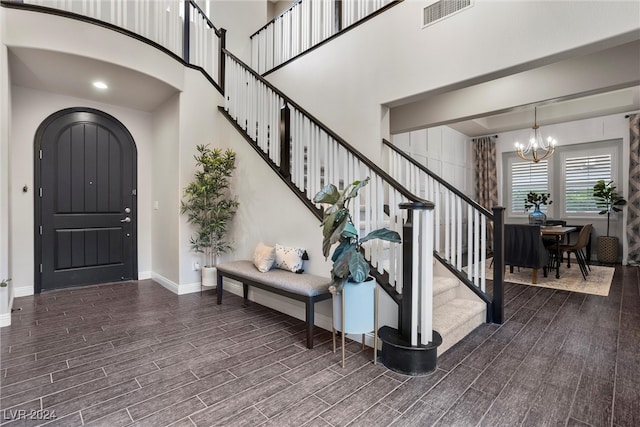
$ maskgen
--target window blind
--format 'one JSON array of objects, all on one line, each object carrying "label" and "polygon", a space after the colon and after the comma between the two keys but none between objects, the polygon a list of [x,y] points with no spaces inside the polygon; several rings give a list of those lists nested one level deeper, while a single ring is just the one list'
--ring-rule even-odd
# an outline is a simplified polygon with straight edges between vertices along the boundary
[{"label": "window blind", "polygon": [[[511,212],[516,213],[525,212],[524,206],[524,202],[529,192],[545,193],[549,192],[548,173],[548,161],[545,160],[538,163],[526,162],[513,162],[511,168]],[[547,207],[545,205],[541,206],[541,211],[546,211]]]},{"label": "window blind", "polygon": [[565,161],[565,188],[566,206],[565,211],[567,214],[574,213],[598,213],[600,210],[596,205],[593,195],[593,187],[597,181],[602,179],[608,182],[612,180],[612,157],[610,153],[604,155],[586,156],[567,158]]}]

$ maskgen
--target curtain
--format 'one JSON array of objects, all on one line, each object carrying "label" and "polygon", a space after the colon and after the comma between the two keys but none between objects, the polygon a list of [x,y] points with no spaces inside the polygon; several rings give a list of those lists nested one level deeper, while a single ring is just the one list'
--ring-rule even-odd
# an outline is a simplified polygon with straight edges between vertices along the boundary
[{"label": "curtain", "polygon": [[496,153],[495,138],[490,136],[484,137],[476,138],[473,146],[474,156],[475,184],[475,189],[477,202],[489,210],[498,205],[498,201],[496,160]]},{"label": "curtain", "polygon": [[[474,157],[475,187],[476,199],[479,204],[489,210],[498,205],[496,154],[495,137],[488,136],[484,137],[476,138],[473,147]],[[487,246],[491,251],[493,248],[493,223],[488,221],[487,237]]]},{"label": "curtain", "polygon": [[628,245],[628,263],[632,265],[640,265],[640,113],[630,116],[630,153],[629,176],[629,192],[627,202],[627,225],[626,230]]}]

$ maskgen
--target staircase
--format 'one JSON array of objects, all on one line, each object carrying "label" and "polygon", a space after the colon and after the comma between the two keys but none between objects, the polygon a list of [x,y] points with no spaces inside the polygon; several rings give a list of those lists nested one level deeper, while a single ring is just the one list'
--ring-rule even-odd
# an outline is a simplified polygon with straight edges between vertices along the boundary
[{"label": "staircase", "polygon": [[452,275],[445,269],[441,267],[434,272],[433,289],[433,328],[443,337],[443,342],[438,349],[439,356],[477,327],[486,322],[487,312],[487,304],[481,300],[463,284],[459,279]]},{"label": "staircase", "polygon": [[[224,48],[225,30],[215,28],[194,1],[184,1],[184,15],[193,17],[200,25],[195,27],[185,20],[182,44],[184,51],[182,61],[189,63],[190,53],[203,51],[195,44],[200,40],[215,40],[217,52],[204,55],[207,65],[196,65],[225,96],[225,105],[219,109],[306,206],[320,219],[321,208],[312,202],[313,196],[327,183],[348,183],[367,176],[371,177],[371,183],[358,197],[353,206],[362,206],[353,213],[354,224],[366,232],[386,225],[403,236],[402,248],[373,243],[364,254],[372,266],[371,272],[381,287],[398,305],[398,334],[404,341],[403,347],[423,350],[435,340],[433,330],[438,331],[444,339],[438,353],[445,351],[476,327],[487,321],[502,322],[502,267],[501,258],[502,220],[498,210],[493,214],[475,206],[450,187],[441,204],[440,187],[446,184],[431,176],[424,179],[425,187],[411,187],[396,176],[385,172]],[[496,264],[493,295],[486,294],[484,266],[486,260],[487,220],[494,222],[494,243]],[[463,240],[468,251],[468,265],[463,265]],[[461,199],[469,205],[463,214]],[[463,216],[467,227],[465,232],[462,226]],[[68,14],[70,18],[78,19],[76,14]],[[411,170],[415,177],[422,173]],[[174,47],[181,44],[173,40]]]}]

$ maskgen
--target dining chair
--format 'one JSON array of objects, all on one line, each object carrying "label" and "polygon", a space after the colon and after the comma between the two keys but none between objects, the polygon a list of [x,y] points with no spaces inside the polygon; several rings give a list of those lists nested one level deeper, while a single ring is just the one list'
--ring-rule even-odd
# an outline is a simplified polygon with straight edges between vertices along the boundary
[{"label": "dining chair", "polygon": [[579,233],[577,240],[574,244],[563,244],[559,245],[559,249],[562,253],[567,251],[568,262],[567,267],[570,268],[570,263],[571,253],[574,253],[582,274],[584,281],[591,270],[585,256],[584,251],[589,241],[592,227],[592,224],[587,224],[582,227]]},{"label": "dining chair", "polygon": [[544,276],[547,277],[547,269],[549,262],[549,252],[545,247],[542,237],[539,225],[517,224],[505,224],[504,235],[504,254],[505,266],[509,264],[511,273],[514,266],[529,268],[533,268],[532,279],[532,284],[537,284],[538,270],[542,267]]}]

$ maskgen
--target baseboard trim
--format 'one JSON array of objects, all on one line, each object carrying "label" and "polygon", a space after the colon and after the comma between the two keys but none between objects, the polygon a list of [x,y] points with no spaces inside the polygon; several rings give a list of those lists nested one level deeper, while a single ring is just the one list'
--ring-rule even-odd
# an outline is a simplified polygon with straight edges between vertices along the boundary
[{"label": "baseboard trim", "polygon": [[179,286],[178,284],[163,276],[159,274],[152,272],[151,275],[151,279],[155,281],[161,285],[162,286],[174,293],[179,295]]},{"label": "baseboard trim", "polygon": [[13,297],[17,298],[19,297],[30,296],[34,295],[34,290],[33,286],[22,286],[18,287],[14,286],[13,289]]},{"label": "baseboard trim", "polygon": [[10,312],[8,313],[4,313],[0,314],[0,327],[4,327],[12,325],[11,324],[11,314]]},{"label": "baseboard trim", "polygon": [[150,271],[139,271],[138,274],[138,280],[145,280],[152,279],[152,274],[154,274]]}]

